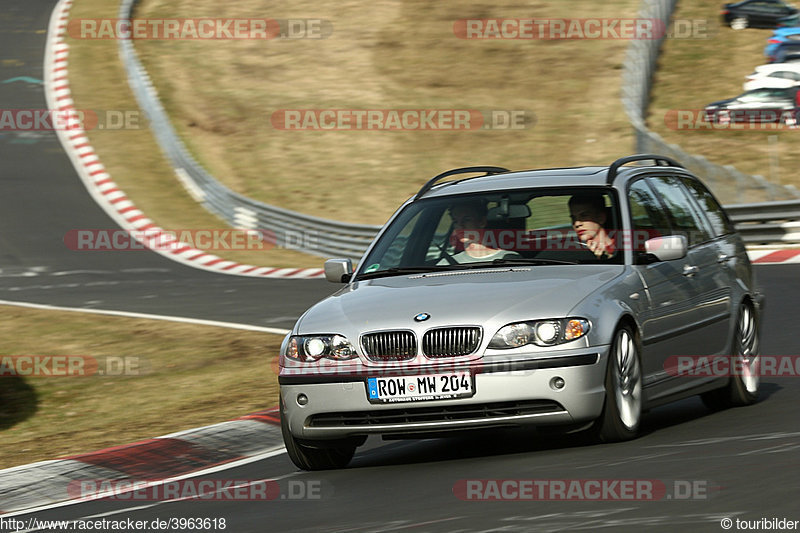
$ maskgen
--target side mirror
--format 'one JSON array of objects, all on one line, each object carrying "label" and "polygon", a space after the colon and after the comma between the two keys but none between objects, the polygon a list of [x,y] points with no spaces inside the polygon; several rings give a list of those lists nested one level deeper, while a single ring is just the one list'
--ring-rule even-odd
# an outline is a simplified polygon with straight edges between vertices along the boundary
[{"label": "side mirror", "polygon": [[673,236],[658,237],[650,239],[645,242],[645,249],[646,253],[651,254],[656,257],[659,261],[669,261],[684,258],[687,254],[688,246],[686,237],[682,235],[671,235]]},{"label": "side mirror", "polygon": [[347,283],[351,278],[353,271],[353,267],[351,259],[330,259],[325,261],[324,266],[324,271],[326,280],[335,283]]}]

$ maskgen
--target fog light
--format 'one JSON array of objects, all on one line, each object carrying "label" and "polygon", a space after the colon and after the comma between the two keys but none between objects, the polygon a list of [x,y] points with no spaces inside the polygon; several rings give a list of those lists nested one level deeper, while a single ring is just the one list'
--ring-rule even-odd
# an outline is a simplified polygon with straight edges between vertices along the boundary
[{"label": "fog light", "polygon": [[308,397],[304,394],[298,394],[297,398],[296,400],[298,405],[303,406],[305,406],[308,402]]},{"label": "fog light", "polygon": [[565,381],[563,378],[559,377],[555,377],[551,379],[550,384],[551,388],[557,391],[563,389],[565,386]]}]

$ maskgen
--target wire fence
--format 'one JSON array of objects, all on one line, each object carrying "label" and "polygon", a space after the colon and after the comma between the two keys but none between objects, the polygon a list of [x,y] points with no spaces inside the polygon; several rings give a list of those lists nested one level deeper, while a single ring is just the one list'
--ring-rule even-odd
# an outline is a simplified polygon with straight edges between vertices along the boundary
[{"label": "wire fence", "polygon": [[[206,171],[193,157],[178,136],[163,107],[151,79],[139,60],[133,45],[133,39],[119,39],[119,50],[131,86],[139,104],[148,118],[159,145],[171,163],[180,181],[193,197],[213,213],[219,216],[234,227],[259,230],[273,238],[277,245],[324,257],[347,257],[358,260],[381,226],[346,223],[313,216],[262,203],[243,196],[227,188]],[[122,0],[118,18],[131,19],[138,0]]]}]

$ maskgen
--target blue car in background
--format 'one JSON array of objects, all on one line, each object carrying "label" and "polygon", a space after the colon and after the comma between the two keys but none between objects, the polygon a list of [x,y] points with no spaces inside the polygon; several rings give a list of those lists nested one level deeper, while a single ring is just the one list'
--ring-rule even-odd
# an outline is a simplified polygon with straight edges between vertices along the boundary
[{"label": "blue car in background", "polygon": [[781,28],[775,30],[772,36],[768,39],[767,43],[768,43],[764,50],[764,55],[773,61],[776,50],[780,44],[790,42],[800,42],[800,26]]}]

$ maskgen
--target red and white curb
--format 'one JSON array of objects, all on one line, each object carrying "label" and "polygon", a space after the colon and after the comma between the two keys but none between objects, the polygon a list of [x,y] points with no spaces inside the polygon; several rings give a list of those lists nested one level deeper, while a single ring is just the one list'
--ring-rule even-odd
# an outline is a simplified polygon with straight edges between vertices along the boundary
[{"label": "red and white curb", "polygon": [[[81,498],[75,494],[75,484],[84,481],[118,483],[122,481],[146,482],[150,486],[203,475],[284,453],[278,407],[247,415],[231,421],[181,432],[90,453],[0,470],[0,516],[7,517],[74,503]],[[114,494],[92,494],[92,499],[100,499]]]},{"label": "red and white curb", "polygon": [[[150,248],[155,252],[178,262],[201,269],[222,273],[256,277],[304,279],[323,277],[324,271],[319,268],[281,268],[253,266],[224,259],[176,240],[174,236],[156,225],[140,211],[114,181],[101,162],[82,127],[77,125],[77,120],[71,120],[74,128],[56,128],[56,132],[63,147],[90,194],[114,221],[127,230],[139,230],[133,235],[140,235],[145,231],[150,238],[157,237],[164,249]],[[77,118],[77,112],[72,98],[68,80],[68,67],[69,45],[64,41],[72,0],[61,0],[56,6],[51,16],[48,32],[44,64],[44,79],[45,95],[50,109],[60,111],[65,118]],[[143,245],[147,245],[146,240],[141,240]]]},{"label": "red and white curb", "polygon": [[752,249],[748,250],[748,256],[753,264],[773,264],[796,263],[800,263],[800,249],[793,249],[788,248],[784,249]]}]

